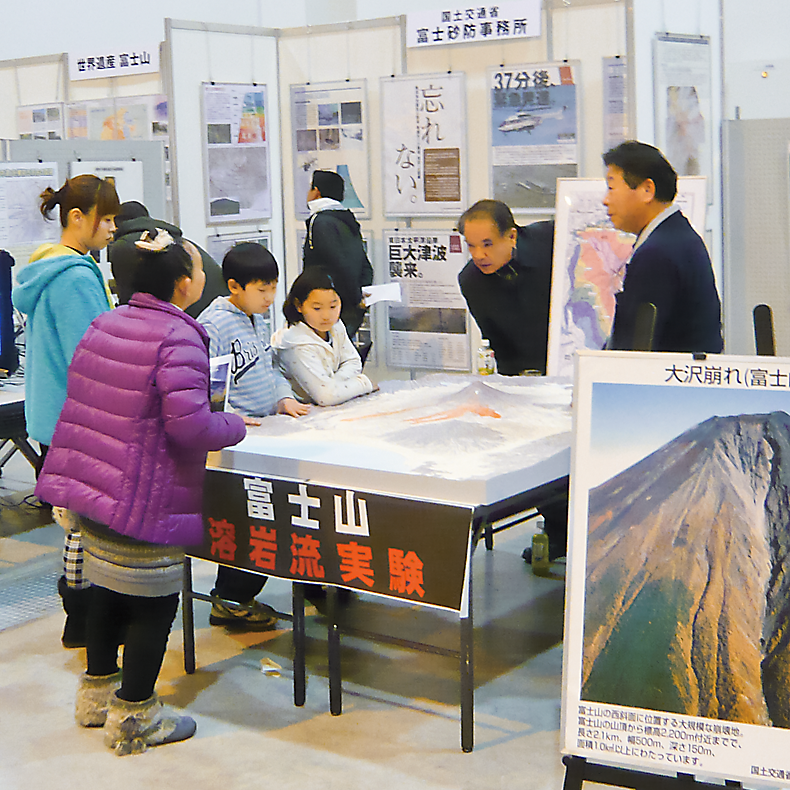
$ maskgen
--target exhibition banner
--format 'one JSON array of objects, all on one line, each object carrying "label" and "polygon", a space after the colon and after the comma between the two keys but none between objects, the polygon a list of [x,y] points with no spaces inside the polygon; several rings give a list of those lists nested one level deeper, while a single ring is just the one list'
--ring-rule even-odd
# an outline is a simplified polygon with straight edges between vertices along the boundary
[{"label": "exhibition banner", "polygon": [[294,581],[328,584],[462,613],[467,603],[465,592],[471,545],[472,508],[322,486],[302,481],[264,477],[251,473],[208,470],[204,492],[205,537],[201,547],[189,547],[189,555]]},{"label": "exhibition banner", "polygon": [[385,215],[398,217],[425,216],[460,216],[467,206],[466,189],[467,175],[465,133],[465,79],[462,73],[435,74],[402,76],[381,79],[381,98],[383,139],[382,166]]},{"label": "exhibition banner", "polygon": [[266,121],[266,87],[262,85],[203,83],[204,164],[206,187],[206,223],[212,225],[239,222],[252,222],[272,217],[269,150]]},{"label": "exhibition banner", "polygon": [[579,355],[574,390],[574,421],[563,672],[562,751],[591,761],[666,774],[682,773],[740,782],[745,786],[786,786],[790,777],[790,708],[787,703],[790,612],[787,515],[790,504],[790,358],[582,351]]},{"label": "exhibition banner", "polygon": [[[569,377],[573,376],[574,352],[580,349],[602,349],[611,332],[617,293],[621,290],[627,264],[632,253],[635,236],[615,229],[608,217],[603,202],[607,188],[605,179],[560,179],[558,183],[553,260],[547,375]],[[702,177],[680,177],[678,181],[678,192],[675,202],[700,236],[704,239],[707,204],[706,197],[706,179]]]},{"label": "exhibition banner", "polygon": [[[68,54],[69,80],[74,81],[92,79],[103,79],[122,76],[134,76],[142,74],[156,74],[160,71],[159,41],[138,42],[133,46],[107,46],[100,43],[95,46],[89,45]],[[85,41],[91,41],[91,37],[85,37]]]},{"label": "exhibition banner", "polygon": [[345,186],[343,206],[359,217],[370,217],[368,124],[365,80],[313,83],[291,86],[292,143],[294,155],[294,180],[295,212],[298,217],[306,218],[310,215],[306,203],[308,191],[311,185],[313,170],[327,170],[337,172],[343,177]]},{"label": "exhibition banner", "polygon": [[491,164],[490,177],[492,198],[503,201],[514,211],[533,210],[542,213],[555,207],[556,179],[576,177],[578,170],[579,152],[577,63],[563,62],[500,67],[489,70]]},{"label": "exhibition banner", "polygon": [[389,366],[401,368],[425,368],[437,370],[468,371],[471,365],[466,303],[458,286],[458,274],[468,260],[460,234],[453,230],[422,230],[384,231],[384,244],[390,281],[400,283],[401,303],[388,304],[387,345],[387,362]]},{"label": "exhibition banner", "polygon": [[407,15],[406,46],[412,48],[453,44],[465,44],[490,41],[501,41],[541,36],[541,0],[506,0],[495,5],[452,6],[443,10],[418,11]]}]

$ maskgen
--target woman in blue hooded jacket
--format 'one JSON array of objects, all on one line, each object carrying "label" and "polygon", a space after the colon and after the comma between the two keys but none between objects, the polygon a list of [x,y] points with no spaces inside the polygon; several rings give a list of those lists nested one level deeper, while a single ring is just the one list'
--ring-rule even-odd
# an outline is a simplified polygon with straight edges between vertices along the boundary
[{"label": "woman in blue hooded jacket", "polygon": [[[49,187],[40,196],[40,209],[45,219],[51,219],[54,209],[58,206],[62,230],[60,243],[40,246],[17,276],[18,285],[11,294],[15,307],[27,316],[25,331],[26,344],[25,365],[25,415],[28,435],[41,445],[42,461],[51,442],[55,426],[66,398],[67,371],[77,345],[93,320],[112,306],[110,295],[101,272],[89,251],[103,249],[112,240],[115,229],[114,218],[121,206],[113,183],[93,175],[81,175],[70,179],[57,191]],[[57,584],[67,616],[62,639],[64,647],[81,647],[85,645],[85,631],[90,585],[82,577],[82,551],[79,532],[69,530],[67,534],[64,555],[64,574]]]}]

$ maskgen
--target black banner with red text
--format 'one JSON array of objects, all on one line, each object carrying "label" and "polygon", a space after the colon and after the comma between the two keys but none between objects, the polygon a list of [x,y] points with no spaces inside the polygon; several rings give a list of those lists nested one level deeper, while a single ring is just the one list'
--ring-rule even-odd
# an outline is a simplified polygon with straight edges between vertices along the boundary
[{"label": "black banner with red text", "polygon": [[472,519],[472,509],[241,473],[210,470],[206,476],[204,503],[205,536],[202,546],[189,548],[189,555],[286,579],[342,586],[456,611],[461,611]]}]

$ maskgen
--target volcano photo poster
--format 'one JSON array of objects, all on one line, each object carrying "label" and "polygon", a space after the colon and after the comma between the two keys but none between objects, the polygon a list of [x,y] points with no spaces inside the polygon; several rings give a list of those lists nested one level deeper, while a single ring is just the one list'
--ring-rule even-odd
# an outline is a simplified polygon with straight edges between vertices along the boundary
[{"label": "volcano photo poster", "polygon": [[790,410],[790,359],[678,354],[580,351],[574,390],[574,449],[572,467],[562,717],[563,751],[592,761],[668,773],[738,780],[748,787],[786,785],[790,775],[790,542]]}]

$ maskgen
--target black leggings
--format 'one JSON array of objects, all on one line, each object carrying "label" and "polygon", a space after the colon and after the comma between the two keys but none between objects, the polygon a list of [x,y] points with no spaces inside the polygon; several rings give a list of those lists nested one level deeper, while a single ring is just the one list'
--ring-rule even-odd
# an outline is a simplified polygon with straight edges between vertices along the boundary
[{"label": "black leggings", "polygon": [[163,660],[169,636],[179,603],[179,593],[161,597],[145,597],[122,594],[94,585],[88,618],[87,635],[88,675],[110,675],[118,670],[117,660],[118,646],[124,643],[122,685],[117,694],[120,699],[138,703],[151,697]]}]

